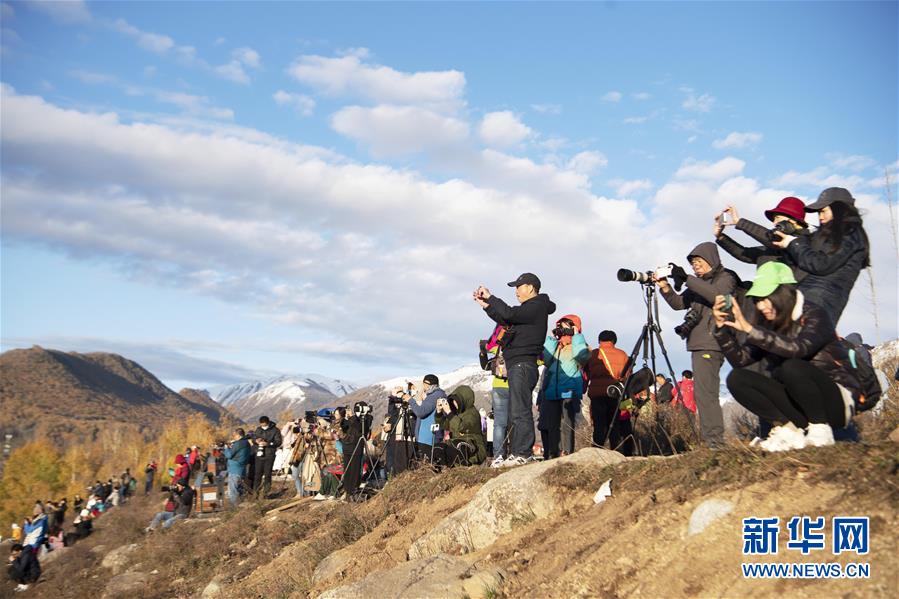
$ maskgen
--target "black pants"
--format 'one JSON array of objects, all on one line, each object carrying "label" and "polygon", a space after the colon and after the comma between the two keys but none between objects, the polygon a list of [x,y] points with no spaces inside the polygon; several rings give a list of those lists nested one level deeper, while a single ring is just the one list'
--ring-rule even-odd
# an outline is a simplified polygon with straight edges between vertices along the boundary
[{"label": "black pants", "polygon": [[392,446],[392,463],[388,468],[389,475],[396,475],[404,471],[410,467],[411,463],[415,456],[415,450],[413,441],[398,440],[392,437],[388,441],[389,444],[388,449]]},{"label": "black pants", "polygon": [[357,442],[351,445],[344,445],[344,460],[345,468],[341,481],[344,491],[348,496],[352,496],[358,491],[361,481],[364,456],[364,441],[357,440]]},{"label": "black pants", "polygon": [[542,412],[542,419],[545,425],[545,429],[546,433],[544,438],[543,429],[541,429],[541,434],[544,444],[544,459],[550,459],[560,457],[561,430],[563,407],[563,400],[544,400],[541,404],[540,408]]},{"label": "black pants", "polygon": [[261,490],[264,495],[270,492],[272,480],[272,472],[275,459],[275,455],[274,451],[270,452],[266,451],[262,456],[255,456],[254,463],[254,471],[253,488],[257,493]]},{"label": "black pants", "polygon": [[532,395],[538,379],[538,369],[535,361],[526,361],[508,365],[508,375],[510,398],[509,412],[510,440],[510,455],[526,458],[532,457],[535,437],[532,403]]},{"label": "black pants", "polygon": [[448,442],[441,442],[434,446],[434,463],[439,466],[446,466],[450,467],[457,466],[466,466],[470,465],[470,447],[468,443],[463,442],[454,444],[452,440]]},{"label": "black pants", "polygon": [[607,397],[595,397],[590,399],[591,403],[591,414],[593,421],[593,446],[602,447],[606,439],[608,439],[610,448],[628,456],[632,455],[634,448],[633,429],[631,420],[619,420],[616,408],[618,404],[617,400]]},{"label": "black pants", "polygon": [[737,402],[761,418],[780,424],[791,422],[799,428],[806,428],[809,423],[826,423],[835,428],[846,427],[844,406],[841,394],[837,386],[825,372],[805,360],[789,359],[773,371],[772,378],[744,369],[734,369],[727,379],[727,386]]}]

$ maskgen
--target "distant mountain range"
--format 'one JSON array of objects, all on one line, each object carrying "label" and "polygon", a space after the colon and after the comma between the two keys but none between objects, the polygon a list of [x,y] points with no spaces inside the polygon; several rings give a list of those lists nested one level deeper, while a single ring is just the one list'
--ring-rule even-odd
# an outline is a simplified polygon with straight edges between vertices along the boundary
[{"label": "distant mountain range", "polygon": [[35,346],[29,349],[10,350],[0,355],[0,433],[13,435],[12,443],[16,446],[35,438],[47,438],[60,447],[94,438],[103,430],[111,427],[122,428],[146,435],[154,434],[173,418],[203,417],[217,423],[232,418],[227,410],[215,402],[205,392],[187,389],[180,394],[170,389],[137,363],[115,354],[64,352]]},{"label": "distant mountain range", "polygon": [[279,418],[282,413],[289,412],[295,417],[301,416],[305,410],[314,410],[330,405],[335,405],[339,398],[356,391],[356,386],[349,382],[313,374],[285,375],[269,379],[246,382],[228,386],[214,388],[210,394],[215,401],[248,422],[254,422],[259,416],[266,415],[273,419]]}]

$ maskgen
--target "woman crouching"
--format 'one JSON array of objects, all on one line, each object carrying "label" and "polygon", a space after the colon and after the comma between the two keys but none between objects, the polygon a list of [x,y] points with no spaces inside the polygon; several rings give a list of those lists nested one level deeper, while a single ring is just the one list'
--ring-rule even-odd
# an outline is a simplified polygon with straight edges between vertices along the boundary
[{"label": "woman crouching", "polygon": [[[767,451],[779,451],[834,444],[833,429],[846,427],[853,414],[855,398],[859,397],[860,385],[848,366],[848,355],[838,339],[830,318],[825,310],[805,300],[789,267],[776,261],[759,266],[753,285],[745,295],[755,301],[757,309],[753,324],[746,320],[737,302],[718,295],[713,310],[716,326],[714,334],[726,358],[734,369],[727,379],[727,386],[736,401],[759,417],[772,421],[776,425],[760,446]],[[763,368],[750,370],[745,367],[761,361]],[[745,342],[738,341],[737,333],[745,333]]]}]

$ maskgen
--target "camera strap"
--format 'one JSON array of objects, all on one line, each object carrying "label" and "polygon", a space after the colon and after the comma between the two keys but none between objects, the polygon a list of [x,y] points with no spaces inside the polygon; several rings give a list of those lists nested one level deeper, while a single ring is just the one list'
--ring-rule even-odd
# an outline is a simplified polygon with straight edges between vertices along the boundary
[{"label": "camera strap", "polygon": [[598,350],[607,369],[611,377],[617,381],[621,381],[620,376],[615,373],[612,367],[610,362],[602,348],[600,347]]}]

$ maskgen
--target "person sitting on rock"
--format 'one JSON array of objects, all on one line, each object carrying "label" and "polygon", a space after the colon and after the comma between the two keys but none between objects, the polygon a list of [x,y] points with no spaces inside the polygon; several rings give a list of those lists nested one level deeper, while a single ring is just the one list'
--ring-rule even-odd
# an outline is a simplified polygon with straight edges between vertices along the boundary
[{"label": "person sitting on rock", "polygon": [[436,411],[436,423],[449,434],[449,440],[437,444],[434,449],[434,463],[439,466],[474,465],[483,463],[486,458],[486,449],[481,428],[480,416],[475,406],[474,392],[469,386],[461,385],[447,398],[438,399]]},{"label": "person sitting on rock", "polygon": [[[152,532],[161,524],[163,529],[169,528],[179,520],[188,518],[192,509],[195,495],[194,491],[184,478],[175,482],[175,487],[166,506],[174,508],[171,511],[167,510],[156,514],[147,528],[145,532]],[[173,502],[173,506],[169,504],[169,501]]]},{"label": "person sitting on rock", "polygon": [[41,572],[41,568],[34,548],[17,543],[14,543],[11,547],[10,551],[8,572],[10,579],[17,583],[16,591],[19,592],[27,590],[30,584],[34,583],[40,578]]}]

